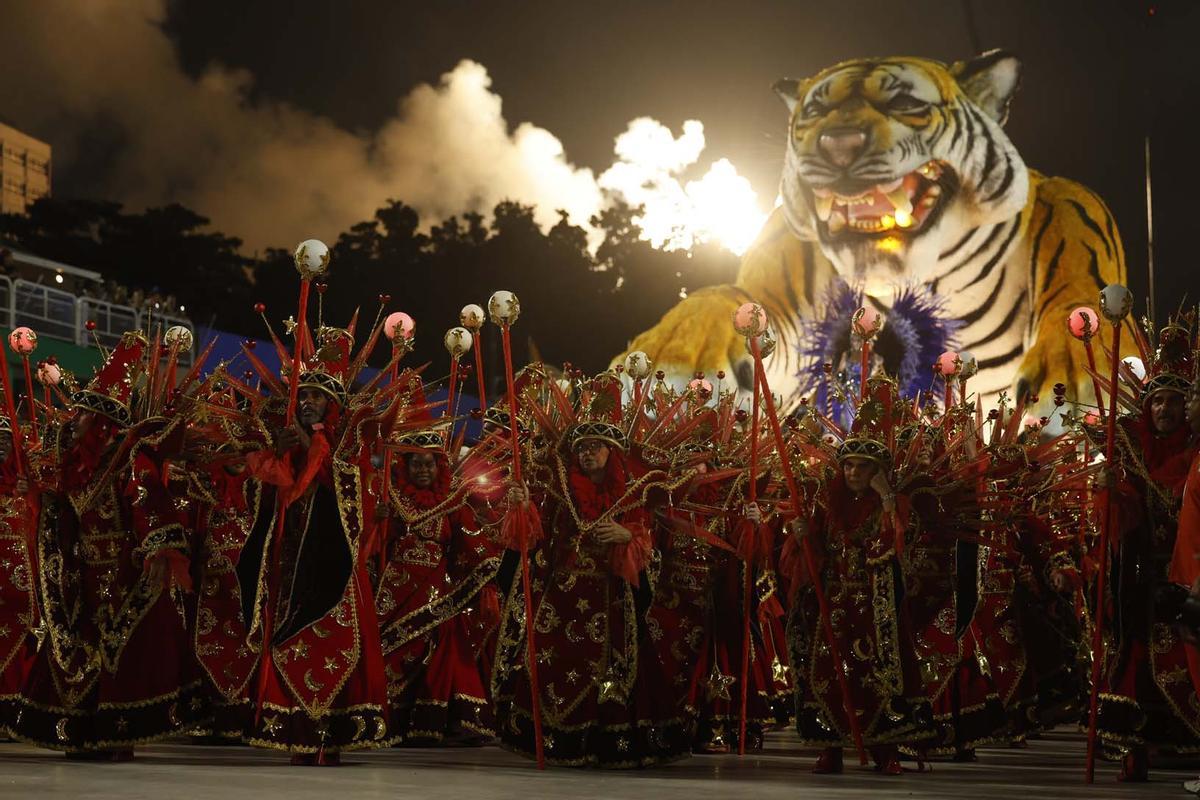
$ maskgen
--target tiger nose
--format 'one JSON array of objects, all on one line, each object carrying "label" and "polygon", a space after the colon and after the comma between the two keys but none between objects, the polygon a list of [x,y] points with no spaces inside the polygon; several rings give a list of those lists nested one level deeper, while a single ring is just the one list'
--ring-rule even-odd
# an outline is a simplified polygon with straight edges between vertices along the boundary
[{"label": "tiger nose", "polygon": [[847,167],[855,161],[866,145],[866,135],[863,131],[855,129],[834,129],[821,134],[818,141],[819,148],[833,164],[839,167]]}]

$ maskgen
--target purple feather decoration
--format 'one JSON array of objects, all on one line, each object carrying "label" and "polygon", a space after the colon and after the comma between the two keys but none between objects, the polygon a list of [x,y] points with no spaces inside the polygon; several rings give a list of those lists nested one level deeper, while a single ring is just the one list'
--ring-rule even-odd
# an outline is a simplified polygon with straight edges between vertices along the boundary
[{"label": "purple feather decoration", "polygon": [[[956,348],[956,335],[962,326],[961,321],[944,317],[944,300],[921,286],[909,286],[899,290],[889,309],[885,309],[886,323],[873,344],[873,363],[882,360],[884,372],[896,378],[903,398],[913,398],[934,388],[933,364],[941,353]],[[814,405],[845,426],[852,422],[851,409],[839,402],[831,384],[835,381],[846,395],[856,392],[861,380],[856,341],[852,341],[850,333],[853,312],[863,304],[863,291],[838,279],[828,288],[822,306],[825,311],[823,317],[801,321],[800,353],[800,392],[805,395],[813,394]],[[825,373],[825,363],[833,364],[832,376]]]}]

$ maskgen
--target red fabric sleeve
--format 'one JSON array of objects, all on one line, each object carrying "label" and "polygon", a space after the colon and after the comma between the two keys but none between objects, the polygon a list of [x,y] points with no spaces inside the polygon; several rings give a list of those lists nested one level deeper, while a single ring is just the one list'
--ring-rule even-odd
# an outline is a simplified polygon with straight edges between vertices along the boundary
[{"label": "red fabric sleeve", "polygon": [[1189,587],[1200,577],[1200,457],[1198,457],[1189,473],[1183,493],[1183,503],[1179,517],[1178,529],[1168,577],[1171,581]]},{"label": "red fabric sleeve", "polygon": [[652,543],[650,533],[642,522],[629,522],[624,526],[632,533],[632,538],[627,544],[611,545],[609,557],[610,570],[634,586],[638,583],[638,575],[649,563],[652,552]]},{"label": "red fabric sleeve", "polygon": [[247,454],[246,463],[252,477],[262,482],[284,488],[290,487],[295,481],[293,470],[290,461],[290,456],[286,454],[282,457],[276,456],[273,450],[262,450]]}]

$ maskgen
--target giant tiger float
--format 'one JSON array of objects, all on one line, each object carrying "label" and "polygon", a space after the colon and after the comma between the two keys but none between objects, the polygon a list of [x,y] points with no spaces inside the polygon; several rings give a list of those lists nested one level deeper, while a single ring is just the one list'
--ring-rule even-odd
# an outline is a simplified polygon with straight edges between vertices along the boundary
[{"label": "giant tiger float", "polygon": [[1052,386],[1064,383],[1069,400],[1096,402],[1083,347],[1065,332],[1067,316],[1079,305],[1094,305],[1100,288],[1126,281],[1122,242],[1111,214],[1098,195],[1073,180],[1042,175],[1028,168],[1002,127],[1020,80],[1020,61],[1001,50],[949,65],[928,59],[906,57],[847,61],[803,80],[783,79],[773,87],[791,111],[779,204],[742,260],[735,282],[695,291],[632,341],[627,352],[641,351],[677,382],[699,373],[726,373],[748,392],[753,372],[744,341],[728,323],[736,307],[752,299],[767,310],[778,344],[766,365],[771,385],[790,403],[807,394],[827,398],[832,380],[857,381],[848,315],[865,302],[889,318],[875,345],[876,365],[898,378],[907,395],[931,386],[933,360],[946,348],[971,352],[979,367],[971,385],[987,402],[1000,393],[1041,399],[1029,409],[1040,417],[1054,414]]}]

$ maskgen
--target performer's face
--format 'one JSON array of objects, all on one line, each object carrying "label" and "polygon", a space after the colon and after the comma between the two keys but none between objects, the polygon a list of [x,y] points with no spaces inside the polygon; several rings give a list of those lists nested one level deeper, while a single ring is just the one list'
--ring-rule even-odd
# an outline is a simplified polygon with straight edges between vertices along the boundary
[{"label": "performer's face", "polygon": [[95,419],[95,413],[87,411],[78,411],[68,424],[70,441],[72,445],[79,443],[84,437],[90,429]]},{"label": "performer's face", "polygon": [[1150,408],[1152,423],[1156,432],[1163,435],[1173,433],[1184,423],[1184,411],[1185,405],[1183,396],[1173,391],[1159,391],[1150,398]]},{"label": "performer's face", "polygon": [[876,466],[874,462],[866,458],[852,456],[845,459],[842,464],[844,479],[850,491],[857,493],[864,491],[868,488],[876,470]]},{"label": "performer's face", "polygon": [[298,419],[304,425],[310,428],[324,419],[329,401],[328,395],[317,389],[305,387],[300,389],[298,395]]},{"label": "performer's face", "polygon": [[11,454],[13,441],[11,434],[6,431],[4,432],[0,432],[0,463],[6,461]]},{"label": "performer's face", "polygon": [[586,439],[575,445],[575,451],[579,467],[585,474],[594,475],[602,473],[606,467],[610,450],[606,443],[597,439]]},{"label": "performer's face", "polygon": [[1188,396],[1185,411],[1185,415],[1189,423],[1193,433],[1200,433],[1200,383],[1194,385]]},{"label": "performer's face", "polygon": [[437,464],[435,456],[430,453],[414,453],[407,458],[407,468],[409,481],[418,488],[424,489],[432,486],[437,476]]}]

